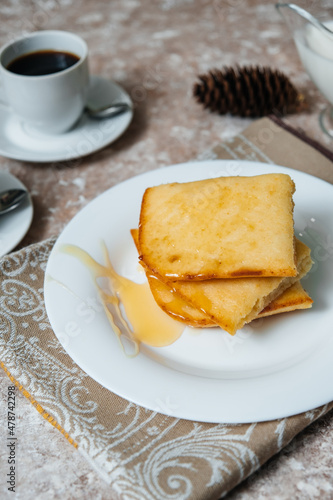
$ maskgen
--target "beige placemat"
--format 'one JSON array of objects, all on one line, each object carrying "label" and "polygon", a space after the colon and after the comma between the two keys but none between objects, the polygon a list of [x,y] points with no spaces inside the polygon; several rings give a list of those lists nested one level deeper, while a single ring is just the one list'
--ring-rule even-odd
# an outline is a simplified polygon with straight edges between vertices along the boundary
[{"label": "beige placemat", "polygon": [[[110,492],[115,491],[127,499],[163,500],[200,499],[216,499],[227,492],[253,472],[288,443],[299,432],[333,407],[333,403],[300,415],[269,422],[238,425],[196,423],[169,417],[150,411],[124,400],[102,387],[82,371],[64,351],[51,329],[43,303],[43,282],[46,263],[55,240],[51,239],[40,244],[35,244],[0,260],[1,287],[0,304],[0,352],[1,366],[45,419],[61,431],[72,444],[79,449],[110,485]],[[206,153],[202,158],[227,158],[252,160],[280,164],[304,171],[333,182],[333,164],[329,158],[268,118],[253,123],[244,133]],[[247,175],[241,163],[242,175]],[[233,171],[229,175],[236,175],[241,172]]]}]

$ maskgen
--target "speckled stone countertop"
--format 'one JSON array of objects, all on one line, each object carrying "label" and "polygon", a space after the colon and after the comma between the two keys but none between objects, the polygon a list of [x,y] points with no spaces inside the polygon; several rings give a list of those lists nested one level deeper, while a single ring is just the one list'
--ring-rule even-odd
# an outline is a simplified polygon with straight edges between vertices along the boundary
[{"label": "speckled stone countertop", "polygon": [[[135,105],[134,119],[126,133],[113,144],[75,164],[39,164],[21,162],[0,157],[0,169],[16,175],[32,193],[35,211],[33,223],[21,246],[40,241],[52,235],[57,235],[74,215],[91,200],[106,189],[134,175],[164,166],[193,159],[217,143],[238,133],[249,124],[250,120],[210,114],[193,101],[191,90],[197,74],[222,65],[255,64],[269,65],[286,72],[295,84],[307,95],[310,105],[308,112],[286,117],[286,122],[333,150],[333,142],[321,132],[318,122],[318,114],[327,104],[303,70],[290,34],[271,2],[255,0],[158,0],[151,2],[140,0],[115,0],[111,2],[100,0],[7,0],[0,5],[0,45],[24,33],[40,29],[63,29],[75,32],[85,39],[89,47],[91,73],[104,76],[116,81],[128,91]],[[79,453],[53,428],[45,422],[22,395],[17,394],[18,476],[16,499],[111,499],[109,488]],[[229,495],[232,500],[333,498],[333,415],[329,414],[303,432],[285,449]],[[332,1],[302,3],[320,15],[326,11],[328,18],[333,18]],[[1,426],[5,430],[5,397],[9,381],[4,373],[0,373],[0,396],[3,403],[0,414]],[[4,475],[6,470],[5,453],[0,458],[0,498],[13,498],[7,490]],[[3,451],[5,446],[3,437],[1,443]]]}]

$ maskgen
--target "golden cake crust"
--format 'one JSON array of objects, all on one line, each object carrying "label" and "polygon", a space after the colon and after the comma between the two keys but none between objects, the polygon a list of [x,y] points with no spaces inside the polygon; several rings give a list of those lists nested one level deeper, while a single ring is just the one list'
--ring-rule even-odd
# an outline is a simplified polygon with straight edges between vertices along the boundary
[{"label": "golden cake crust", "polygon": [[[271,315],[296,309],[311,307],[312,301],[299,283],[299,279],[307,273],[311,267],[310,249],[300,241],[296,239],[296,250],[298,270],[298,277],[276,278],[251,278],[211,280],[195,282],[178,281],[164,283],[146,267],[146,274],[153,295],[158,305],[168,314],[176,319],[194,327],[208,327],[219,326],[232,334],[247,323],[258,317]],[[139,253],[140,249],[137,230],[130,230]]]},{"label": "golden cake crust", "polygon": [[258,317],[264,317],[281,313],[294,311],[300,309],[307,309],[312,307],[313,301],[306,291],[304,289],[300,281],[298,281],[295,283],[279,296],[265,307],[258,315]]},{"label": "golden cake crust", "polygon": [[224,278],[297,276],[294,254],[293,221],[293,206],[292,195],[295,188],[290,176],[283,174],[265,174],[251,177],[223,177],[186,183],[165,184],[149,188],[144,193],[141,208],[139,230],[140,258],[149,269],[164,280],[198,281]]}]

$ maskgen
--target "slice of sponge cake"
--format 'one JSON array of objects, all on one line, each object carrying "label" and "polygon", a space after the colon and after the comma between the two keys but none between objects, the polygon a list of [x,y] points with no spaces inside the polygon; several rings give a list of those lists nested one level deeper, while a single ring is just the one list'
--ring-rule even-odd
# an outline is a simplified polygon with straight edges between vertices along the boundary
[{"label": "slice of sponge cake", "polygon": [[142,261],[152,272],[165,280],[208,280],[220,278],[261,277],[276,277],[297,276],[297,269],[295,263],[292,195],[294,191],[294,183],[287,174],[265,174],[251,177],[223,177],[186,183],[175,183],[161,185],[147,189],[144,194],[141,209],[139,229],[139,241]]},{"label": "slice of sponge cake", "polygon": [[[296,240],[297,260],[299,275],[295,278],[255,278],[225,279],[195,282],[170,282],[166,283],[146,269],[147,278],[153,295],[158,305],[168,314],[176,319],[194,327],[203,327],[220,326],[228,332],[233,334],[246,323],[258,317],[271,315],[296,309],[311,307],[312,301],[303,289],[298,280],[307,273],[311,266],[310,249],[300,241]],[[130,230],[139,253],[138,230]]]},{"label": "slice of sponge cake", "polygon": [[285,312],[289,312],[298,309],[307,309],[312,307],[313,301],[306,291],[304,289],[299,280],[295,284],[290,287],[267,306],[259,313],[258,317],[264,317],[273,315]]},{"label": "slice of sponge cake", "polygon": [[297,277],[269,277],[207,280],[198,282],[178,281],[168,282],[169,286],[193,306],[202,310],[220,327],[233,335],[239,329],[251,321],[273,300],[294,283],[305,275],[311,267],[312,263],[310,255],[310,249],[302,242],[296,240]]}]

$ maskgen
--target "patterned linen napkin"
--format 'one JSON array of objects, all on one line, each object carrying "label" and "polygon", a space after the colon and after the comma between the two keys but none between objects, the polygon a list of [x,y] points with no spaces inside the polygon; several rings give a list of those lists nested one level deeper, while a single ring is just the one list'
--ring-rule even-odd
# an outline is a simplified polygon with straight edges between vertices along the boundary
[{"label": "patterned linen napkin", "polygon": [[[43,281],[46,264],[55,239],[51,239],[11,254],[0,261],[1,290],[0,303],[0,356],[2,368],[44,418],[63,433],[70,443],[79,449],[110,485],[110,495],[113,490],[125,498],[152,500],[169,499],[215,499],[225,494],[290,442],[293,437],[312,422],[333,408],[333,403],[296,416],[268,422],[237,425],[197,423],[166,416],[143,408],[124,400],[101,386],[81,370],[65,352],[50,327],[43,302]],[[227,158],[252,160],[280,164],[307,172],[333,183],[333,166],[329,152],[321,152],[270,119],[266,118],[255,122],[243,133],[228,142],[219,145],[200,158]]]}]

